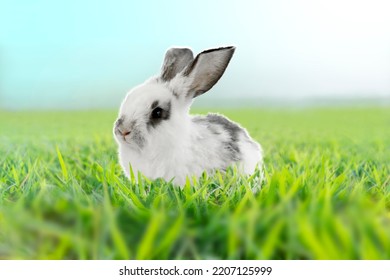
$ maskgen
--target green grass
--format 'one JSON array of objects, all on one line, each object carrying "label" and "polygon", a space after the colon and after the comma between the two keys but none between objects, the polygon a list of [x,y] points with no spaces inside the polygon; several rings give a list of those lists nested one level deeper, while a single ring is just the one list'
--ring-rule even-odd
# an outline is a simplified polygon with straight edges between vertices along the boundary
[{"label": "green grass", "polygon": [[111,133],[116,112],[0,112],[0,259],[390,259],[390,108],[336,108],[334,109],[276,110],[253,109],[220,111],[247,128],[251,135],[262,144],[265,151],[265,182],[260,191],[254,193],[251,189],[256,186],[256,175],[249,178],[241,177],[232,169],[225,174],[205,175],[197,180],[191,179],[182,190],[160,180],[150,182],[142,177],[139,184],[131,183],[122,173],[116,157],[116,146]]}]

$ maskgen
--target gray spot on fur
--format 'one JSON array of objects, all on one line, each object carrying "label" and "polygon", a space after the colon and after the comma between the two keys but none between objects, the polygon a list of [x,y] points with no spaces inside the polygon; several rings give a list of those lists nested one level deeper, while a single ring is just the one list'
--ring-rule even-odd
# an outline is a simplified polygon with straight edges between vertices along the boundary
[{"label": "gray spot on fur", "polygon": [[229,120],[222,115],[214,114],[209,114],[205,116],[198,116],[193,118],[194,123],[199,123],[204,125],[216,136],[220,135],[218,128],[219,126],[223,130],[227,132],[229,136],[229,141],[225,141],[221,147],[223,149],[227,152],[229,156],[232,161],[239,161],[241,158],[241,154],[240,149],[238,143],[240,134],[242,135],[246,135],[243,128],[242,128],[237,124]]},{"label": "gray spot on fur", "polygon": [[240,150],[237,143],[231,142],[224,142],[224,145],[223,145],[226,150],[229,151],[230,156],[232,161],[239,161],[241,159],[241,155]]},{"label": "gray spot on fur", "polygon": [[131,133],[131,138],[137,146],[141,149],[144,147],[146,141],[140,129],[138,128],[137,123],[136,121],[132,121],[129,125]]},{"label": "gray spot on fur", "polygon": [[219,135],[222,133],[216,128],[218,127],[212,126],[210,126],[209,129],[214,135]]},{"label": "gray spot on fur", "polygon": [[123,124],[124,120],[124,117],[123,116],[119,118],[118,118],[115,123],[115,125],[114,123],[115,127],[117,127]]},{"label": "gray spot on fur", "polygon": [[175,92],[177,91],[172,90],[172,92],[173,96],[177,98],[178,100],[179,97],[179,93]]},{"label": "gray spot on fur", "polygon": [[158,101],[156,100],[152,103],[151,108],[152,110],[158,106]]},{"label": "gray spot on fur", "polygon": [[144,137],[138,128],[134,127],[131,133],[131,137],[136,144],[141,149],[144,147],[145,143],[146,142]]}]

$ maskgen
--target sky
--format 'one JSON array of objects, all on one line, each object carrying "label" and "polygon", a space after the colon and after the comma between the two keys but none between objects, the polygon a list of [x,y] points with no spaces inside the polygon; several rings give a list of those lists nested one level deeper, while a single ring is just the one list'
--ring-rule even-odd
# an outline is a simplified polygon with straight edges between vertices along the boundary
[{"label": "sky", "polygon": [[390,2],[385,0],[316,0],[298,0],[182,1],[176,0],[154,1],[90,1],[0,0],[0,108],[19,109],[84,108],[117,108],[128,90],[159,72],[165,51],[172,46],[191,47],[195,54],[209,48],[232,45],[236,46],[236,52],[224,76],[203,101],[220,100],[270,99],[275,100],[307,100],[329,98],[390,98]]}]

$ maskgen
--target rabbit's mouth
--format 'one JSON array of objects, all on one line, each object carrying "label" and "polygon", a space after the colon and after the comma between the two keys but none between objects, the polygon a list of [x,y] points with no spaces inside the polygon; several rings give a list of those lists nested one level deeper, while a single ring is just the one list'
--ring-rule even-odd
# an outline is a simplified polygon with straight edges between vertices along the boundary
[{"label": "rabbit's mouth", "polygon": [[127,146],[136,150],[140,150],[144,147],[145,143],[145,139],[137,129],[133,129],[132,131],[116,127],[115,130],[115,136],[119,142],[120,143],[124,144]]},{"label": "rabbit's mouth", "polygon": [[127,130],[123,130],[117,127],[116,127],[114,131],[115,136],[117,140],[121,143],[129,145],[131,144],[130,138],[131,136],[131,132]]},{"label": "rabbit's mouth", "polygon": [[130,135],[131,131],[129,130],[128,130],[122,128],[116,127],[115,129],[115,133],[117,137],[124,140],[125,142],[126,140],[126,136]]}]

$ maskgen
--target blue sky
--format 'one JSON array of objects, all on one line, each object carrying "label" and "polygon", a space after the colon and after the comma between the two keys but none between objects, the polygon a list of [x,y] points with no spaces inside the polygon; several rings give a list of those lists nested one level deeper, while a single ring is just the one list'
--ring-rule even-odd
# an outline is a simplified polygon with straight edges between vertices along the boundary
[{"label": "blue sky", "polygon": [[175,1],[85,1],[1,0],[0,5],[0,107],[16,109],[37,108],[76,108],[117,107],[128,90],[158,72],[166,49],[172,46],[188,46],[196,52],[218,46],[235,45],[237,50],[225,75],[210,93],[209,99],[222,100],[240,98],[269,98],[277,100],[334,97],[390,97],[390,22],[388,1],[382,0],[360,1],[345,0],[311,1],[296,0],[250,1]]}]

